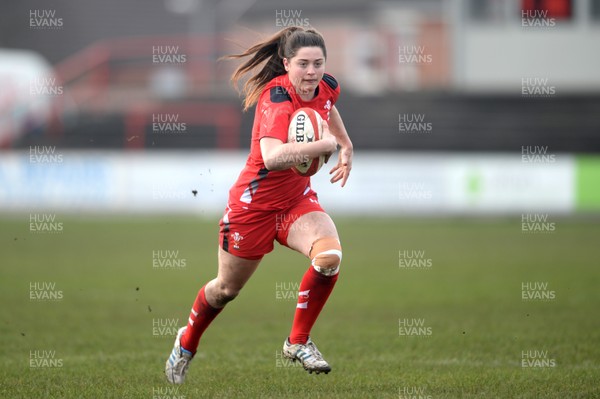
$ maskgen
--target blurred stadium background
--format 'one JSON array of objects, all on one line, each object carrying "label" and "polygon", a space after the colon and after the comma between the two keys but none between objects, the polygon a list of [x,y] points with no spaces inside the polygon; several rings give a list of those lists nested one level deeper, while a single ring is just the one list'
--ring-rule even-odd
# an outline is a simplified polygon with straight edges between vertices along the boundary
[{"label": "blurred stadium background", "polygon": [[[343,92],[337,105],[355,146],[355,165],[346,188],[329,185],[325,171],[312,179],[325,208],[346,227],[360,249],[376,251],[392,264],[402,263],[404,249],[434,251],[437,245],[446,248],[445,239],[418,229],[422,217],[427,227],[441,223],[451,236],[466,225],[464,248],[487,231],[479,224],[492,218],[515,222],[512,232],[499,234],[497,243],[511,243],[525,252],[532,242],[520,240],[525,233],[556,233],[546,244],[536,241],[536,248],[576,248],[574,270],[586,270],[585,282],[598,282],[593,263],[598,251],[591,242],[600,238],[597,226],[600,202],[600,0],[533,0],[309,1],[184,0],[118,1],[24,0],[0,3],[0,227],[7,240],[30,236],[30,246],[7,246],[7,260],[19,264],[20,251],[36,253],[35,239],[50,253],[58,236],[32,233],[61,232],[69,240],[68,230],[93,232],[78,225],[92,214],[114,222],[115,237],[128,237],[118,219],[134,214],[142,217],[128,227],[138,235],[140,219],[159,229],[176,213],[197,220],[200,226],[215,226],[226,203],[228,189],[243,166],[249,145],[253,112],[242,113],[241,100],[228,81],[236,63],[216,61],[219,57],[236,52],[289,25],[313,26],[324,35],[328,48],[327,71],[337,78]],[[5,271],[5,284],[28,284],[41,272],[45,281],[62,281],[31,261],[31,274]],[[376,235],[379,222],[388,236],[385,248],[362,247],[361,229]],[[527,262],[538,281],[561,282],[559,275]],[[192,300],[196,283],[192,281],[164,318]],[[164,249],[157,237],[141,256],[130,255],[132,262],[146,262],[150,251]],[[570,224],[586,221],[581,235],[569,236]],[[188,248],[188,260],[198,263],[205,255]],[[597,293],[582,298],[597,306]],[[172,240],[170,248],[187,248]],[[411,242],[411,231],[423,239]],[[363,396],[387,397],[389,393],[378,395],[372,392]],[[196,279],[195,270],[189,270],[188,279]],[[532,276],[517,277],[517,285]],[[208,279],[215,269],[201,272]],[[586,343],[599,343],[597,334]],[[598,370],[597,352],[591,361]],[[217,238],[215,228],[205,235]],[[52,342],[43,348],[62,348]],[[445,259],[442,251],[434,263]]]},{"label": "blurred stadium background", "polygon": [[[600,4],[597,0],[333,2],[317,6],[311,2],[227,1],[167,0],[149,3],[131,1],[126,4],[54,1],[52,5],[31,1],[2,5],[0,131],[0,146],[3,150],[0,198],[3,211],[57,210],[78,211],[221,212],[229,185],[248,146],[253,112],[240,113],[240,100],[227,81],[235,63],[216,63],[218,57],[235,52],[282,27],[294,24],[316,27],[325,35],[330,51],[327,70],[339,79],[344,93],[338,104],[356,147],[357,165],[346,195],[337,195],[333,211],[364,213],[360,198],[374,202],[374,212],[412,214],[416,211],[450,213],[548,211],[566,213],[600,209],[600,200],[589,179],[599,175],[596,154],[600,149],[600,85],[598,41],[600,33]],[[327,198],[332,190],[317,179],[317,186]],[[188,195],[194,189],[200,193],[197,200]]]}]

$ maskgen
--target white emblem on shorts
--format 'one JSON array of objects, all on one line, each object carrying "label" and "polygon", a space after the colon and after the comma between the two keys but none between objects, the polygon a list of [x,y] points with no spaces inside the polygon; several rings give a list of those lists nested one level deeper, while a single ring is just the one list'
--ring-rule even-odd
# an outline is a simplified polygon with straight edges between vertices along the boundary
[{"label": "white emblem on shorts", "polygon": [[234,232],[236,233],[231,234],[231,237],[234,242],[233,247],[235,249],[239,249],[240,247],[239,248],[240,241],[244,239],[244,237],[239,234],[241,233],[237,232]]}]

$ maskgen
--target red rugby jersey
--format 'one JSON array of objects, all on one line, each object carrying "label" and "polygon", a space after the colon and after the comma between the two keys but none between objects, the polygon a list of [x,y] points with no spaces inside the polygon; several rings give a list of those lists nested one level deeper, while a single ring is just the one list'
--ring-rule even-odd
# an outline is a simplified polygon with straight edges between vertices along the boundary
[{"label": "red rugby jersey", "polygon": [[309,101],[303,101],[296,92],[287,74],[272,79],[264,88],[256,106],[252,135],[250,152],[244,168],[229,192],[229,205],[255,210],[280,210],[285,209],[292,205],[295,200],[310,190],[310,177],[299,176],[290,169],[279,171],[270,171],[266,169],[260,149],[260,139],[264,137],[272,137],[287,143],[288,129],[291,116],[295,110],[304,107],[309,107],[317,111],[324,120],[328,120],[331,108],[336,102],[340,92],[339,84],[334,77],[328,74],[324,75],[317,88],[315,97]]}]

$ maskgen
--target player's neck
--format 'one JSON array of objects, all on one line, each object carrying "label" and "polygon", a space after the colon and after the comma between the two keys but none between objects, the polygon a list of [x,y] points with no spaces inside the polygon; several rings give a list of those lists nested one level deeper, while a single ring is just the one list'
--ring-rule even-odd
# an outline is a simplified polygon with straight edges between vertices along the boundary
[{"label": "player's neck", "polygon": [[316,90],[311,91],[313,92],[306,93],[302,93],[298,91],[297,92],[299,96],[302,100],[303,101],[307,102],[312,100],[314,99],[316,94]]}]

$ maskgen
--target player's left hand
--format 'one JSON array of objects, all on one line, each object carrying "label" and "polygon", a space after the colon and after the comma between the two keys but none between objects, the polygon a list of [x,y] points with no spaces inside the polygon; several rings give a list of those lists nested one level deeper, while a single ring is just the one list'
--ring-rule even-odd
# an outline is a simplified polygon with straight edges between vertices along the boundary
[{"label": "player's left hand", "polygon": [[341,187],[344,187],[349,176],[352,167],[353,149],[350,147],[342,147],[338,154],[338,161],[337,165],[332,168],[329,173],[333,175],[330,181],[331,183],[335,183],[341,179]]}]

